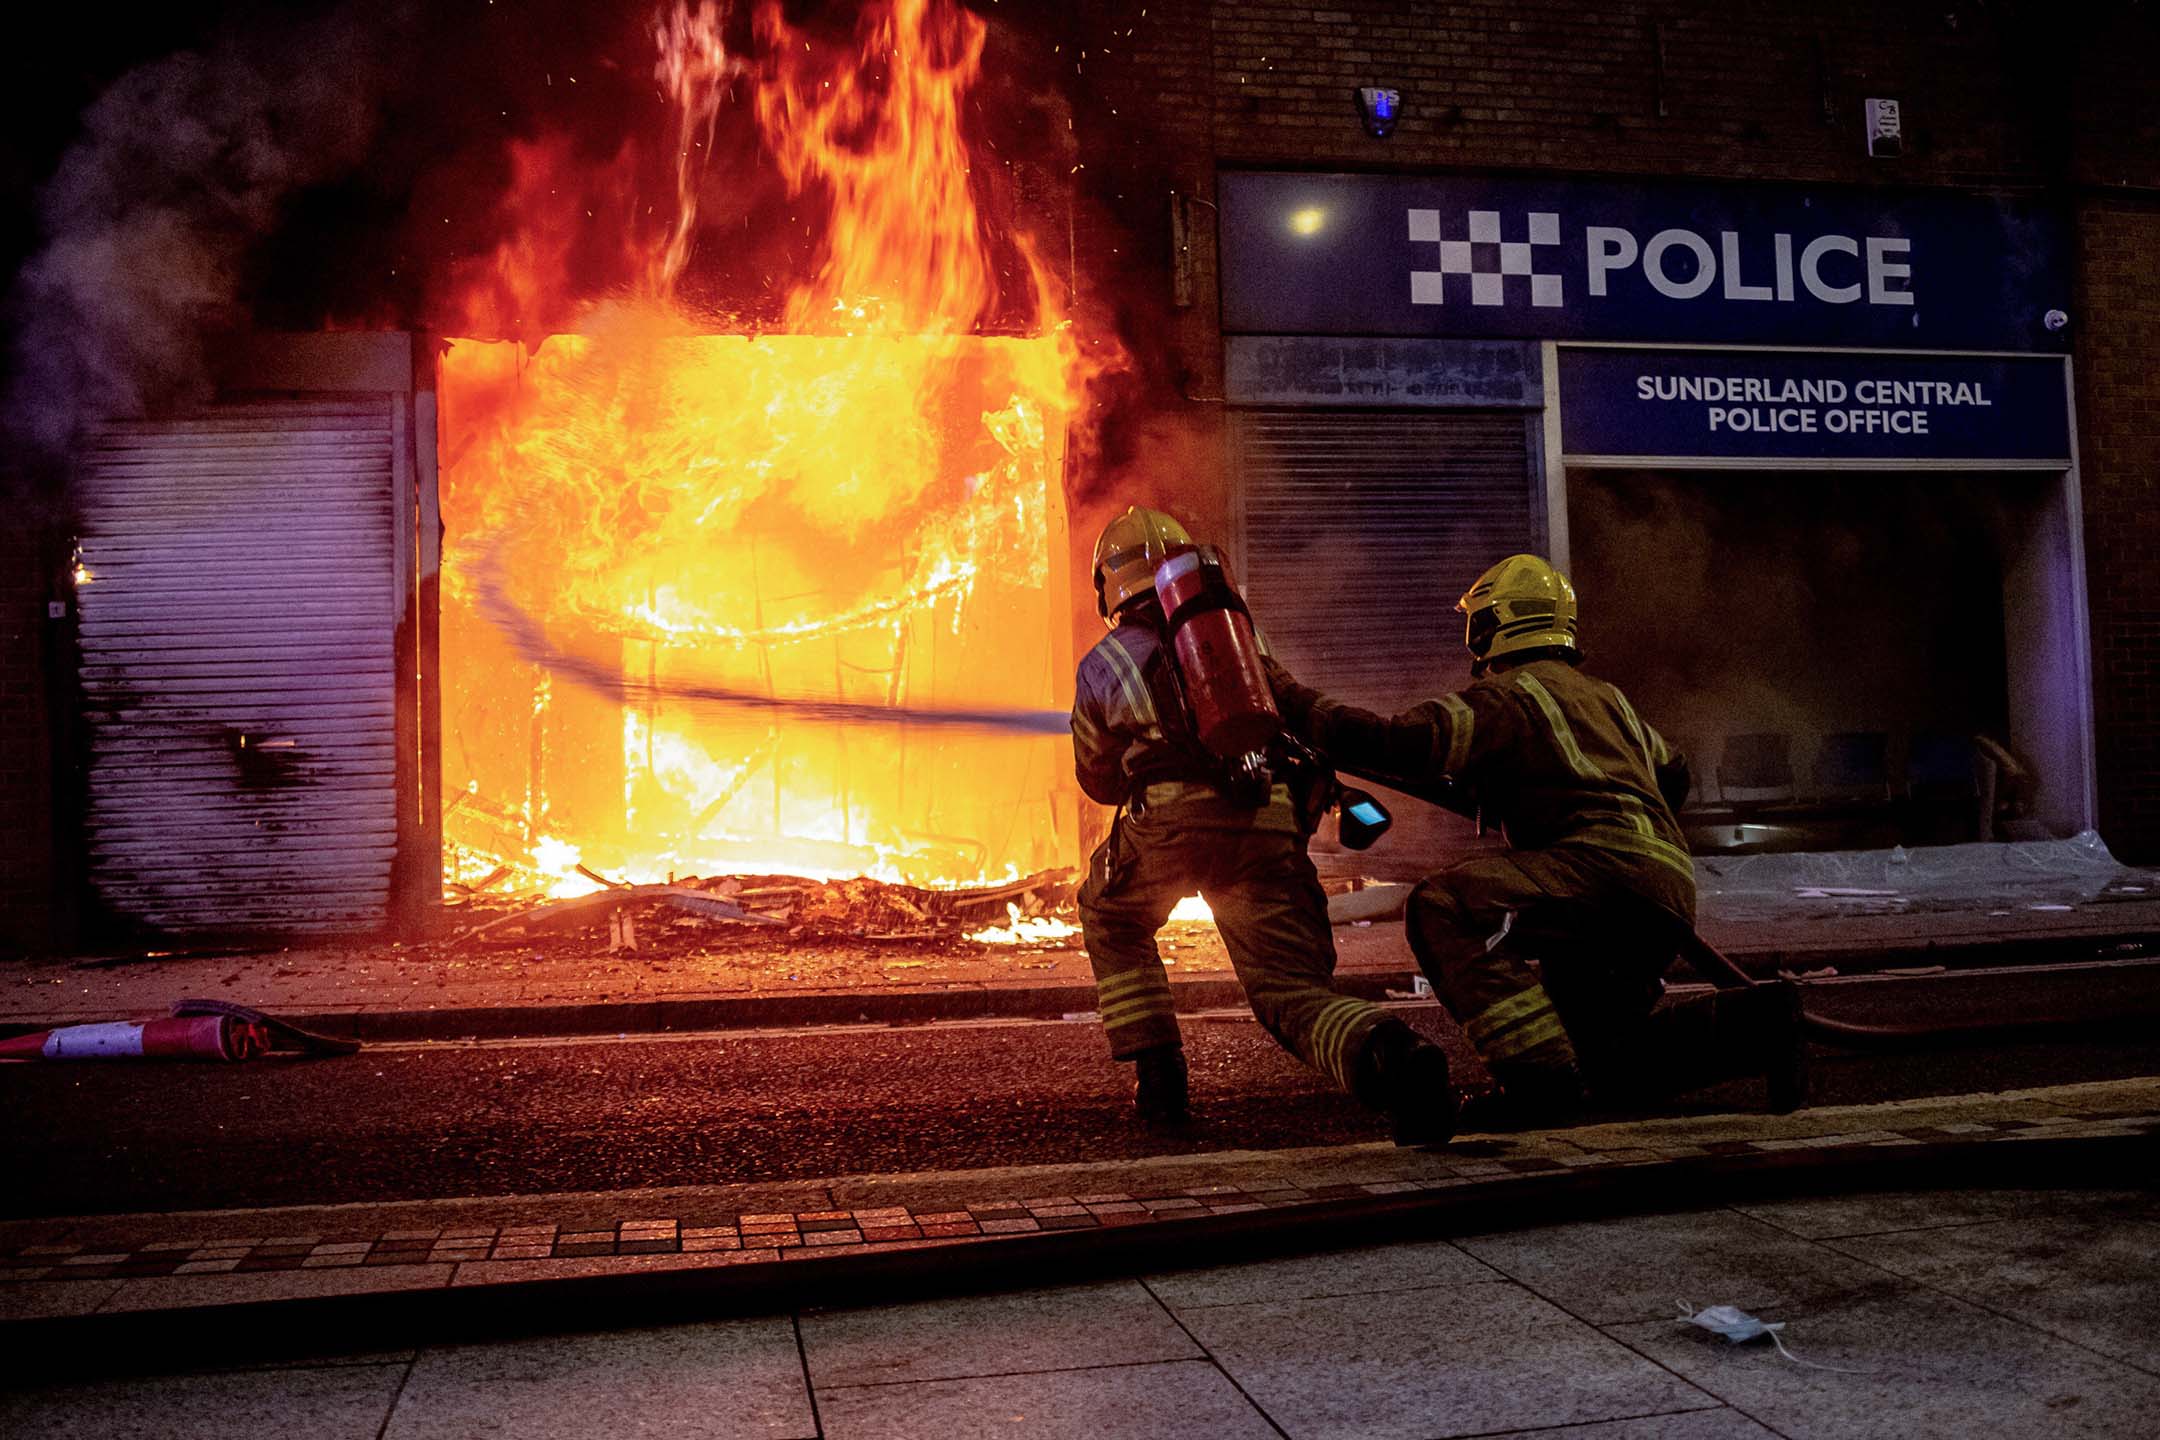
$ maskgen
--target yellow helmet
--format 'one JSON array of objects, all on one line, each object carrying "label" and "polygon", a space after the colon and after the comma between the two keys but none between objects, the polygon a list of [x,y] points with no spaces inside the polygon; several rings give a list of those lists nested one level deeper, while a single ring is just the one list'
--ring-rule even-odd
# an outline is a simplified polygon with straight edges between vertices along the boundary
[{"label": "yellow helmet", "polygon": [[1191,537],[1177,520],[1163,511],[1135,506],[1129,508],[1106,524],[1094,548],[1093,579],[1098,611],[1107,624],[1114,624],[1117,611],[1140,597],[1153,594],[1155,572],[1172,548],[1192,545]]},{"label": "yellow helmet", "polygon": [[1465,642],[1473,658],[1473,674],[1482,674],[1491,661],[1508,654],[1544,648],[1559,648],[1579,655],[1577,599],[1570,581],[1545,560],[1532,554],[1518,554],[1503,560],[1482,574],[1458,603],[1457,609],[1466,615]]}]

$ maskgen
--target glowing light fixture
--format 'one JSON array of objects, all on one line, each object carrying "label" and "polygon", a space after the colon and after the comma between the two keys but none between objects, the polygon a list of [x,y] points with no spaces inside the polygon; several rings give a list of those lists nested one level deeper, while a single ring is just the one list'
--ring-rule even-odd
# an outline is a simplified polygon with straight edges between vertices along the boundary
[{"label": "glowing light fixture", "polygon": [[1295,211],[1289,217],[1289,227],[1294,234],[1301,236],[1311,236],[1320,232],[1326,224],[1327,216],[1325,209],[1318,207],[1306,207]]},{"label": "glowing light fixture", "polygon": [[1367,132],[1375,138],[1386,138],[1396,126],[1401,108],[1401,93],[1393,88],[1368,86],[1359,88],[1357,95],[1360,112]]}]

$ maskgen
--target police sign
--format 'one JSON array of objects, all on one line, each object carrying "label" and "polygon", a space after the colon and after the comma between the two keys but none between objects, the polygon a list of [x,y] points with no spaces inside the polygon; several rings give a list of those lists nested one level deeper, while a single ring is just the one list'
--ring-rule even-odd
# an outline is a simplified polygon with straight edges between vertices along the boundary
[{"label": "police sign", "polygon": [[1925,461],[2056,466],[2069,464],[2069,437],[2063,361],[2056,358],[1866,355],[1561,347],[1558,361],[1563,455],[1569,462],[1748,459],[1874,463]]},{"label": "police sign", "polygon": [[1889,192],[1861,189],[1585,183],[1483,178],[1231,173],[1221,176],[1223,325],[1230,333],[1638,340],[1937,349],[2061,349],[2067,341],[2044,325],[2047,310],[2068,306],[2065,227],[2060,215],[2033,202],[1961,192]]}]

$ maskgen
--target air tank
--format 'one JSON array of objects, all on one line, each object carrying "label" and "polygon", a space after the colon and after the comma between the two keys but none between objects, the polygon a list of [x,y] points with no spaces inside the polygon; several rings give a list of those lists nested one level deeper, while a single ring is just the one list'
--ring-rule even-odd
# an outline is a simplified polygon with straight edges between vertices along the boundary
[{"label": "air tank", "polygon": [[1155,585],[1194,728],[1202,745],[1218,757],[1234,758],[1265,747],[1282,727],[1262,661],[1258,639],[1248,609],[1217,549],[1209,545],[1175,549],[1156,570]]}]

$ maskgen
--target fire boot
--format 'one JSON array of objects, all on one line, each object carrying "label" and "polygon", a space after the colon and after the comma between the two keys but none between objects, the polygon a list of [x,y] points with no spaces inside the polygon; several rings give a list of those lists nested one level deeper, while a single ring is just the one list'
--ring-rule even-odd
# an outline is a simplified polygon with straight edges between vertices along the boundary
[{"label": "fire boot", "polygon": [[1745,992],[1732,992],[1740,1007],[1735,1021],[1743,1028],[1754,1031],[1750,1038],[1766,1083],[1768,1109],[1777,1114],[1790,1113],[1806,1105],[1806,1067],[1802,1009],[1799,986],[1789,979],[1762,983]]},{"label": "fire boot", "polygon": [[1423,1039],[1409,1026],[1397,1020],[1384,1020],[1374,1027],[1358,1060],[1352,1087],[1359,1100],[1389,1115],[1394,1143],[1407,1147],[1445,1145],[1455,1133],[1459,1100],[1451,1081],[1445,1050]]},{"label": "fire boot", "polygon": [[1649,1018],[1626,1100],[1658,1100],[1730,1079],[1762,1076],[1766,1083],[1768,1109],[1785,1114],[1805,1104],[1805,1051],[1799,989],[1793,981],[1780,980],[1700,994],[1659,1006]]},{"label": "fire boot", "polygon": [[1172,1044],[1152,1047],[1138,1052],[1135,1057],[1136,1084],[1135,1105],[1140,1119],[1147,1125],[1175,1125],[1184,1123],[1189,1117],[1188,1069],[1181,1045]]},{"label": "fire boot", "polygon": [[1491,1089],[1466,1095],[1462,1101],[1460,1127],[1463,1131],[1489,1133],[1562,1127],[1576,1122],[1581,1116],[1585,1093],[1580,1079],[1574,1070],[1550,1067],[1491,1064],[1496,1084]]}]

